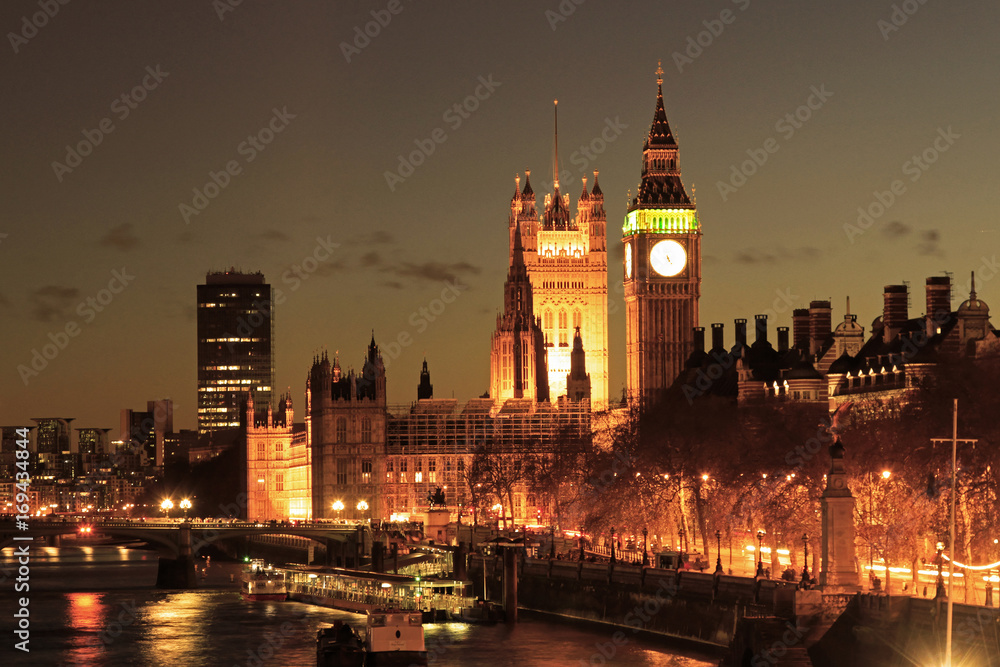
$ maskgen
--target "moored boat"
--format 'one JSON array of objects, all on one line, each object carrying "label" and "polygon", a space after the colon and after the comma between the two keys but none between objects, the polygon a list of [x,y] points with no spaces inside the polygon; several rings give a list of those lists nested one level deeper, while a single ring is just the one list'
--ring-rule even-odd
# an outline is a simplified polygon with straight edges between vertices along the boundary
[{"label": "moored boat", "polygon": [[287,588],[283,572],[274,569],[270,566],[265,566],[263,559],[254,559],[244,566],[241,576],[241,595],[244,600],[259,601],[283,601],[287,599]]},{"label": "moored boat", "polygon": [[427,665],[427,655],[424,642],[424,634],[420,612],[410,612],[398,610],[378,610],[367,613],[365,636],[363,640],[350,625],[337,620],[333,626],[319,630],[317,634],[317,667],[406,667],[412,665]]}]

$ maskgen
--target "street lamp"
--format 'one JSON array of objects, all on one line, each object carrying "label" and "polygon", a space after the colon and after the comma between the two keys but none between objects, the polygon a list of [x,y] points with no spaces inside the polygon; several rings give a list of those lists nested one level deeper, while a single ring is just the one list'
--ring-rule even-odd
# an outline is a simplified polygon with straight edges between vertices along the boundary
[{"label": "street lamp", "polygon": [[180,501],[179,507],[184,510],[185,517],[187,517],[188,510],[193,506],[190,500],[185,498]]},{"label": "street lamp", "polygon": [[764,535],[764,531],[758,531],[757,533],[758,547],[757,551],[758,559],[756,577],[764,577],[764,571],[762,561],[762,542]]},{"label": "street lamp", "polygon": [[804,559],[802,577],[802,583],[804,587],[809,585],[808,560],[808,547],[809,539],[807,534],[803,533],[802,539],[804,547]]},{"label": "street lamp", "polygon": [[678,545],[678,551],[686,552],[685,544],[684,540],[685,536],[685,532],[683,526],[679,528],[678,533],[679,540]]},{"label": "street lamp", "polygon": [[338,522],[340,519],[340,514],[343,510],[345,506],[341,500],[338,500],[333,503],[332,508],[334,510],[337,512],[337,516]]},{"label": "street lamp", "polygon": [[647,547],[648,530],[645,526],[642,531],[643,537],[643,555],[642,562],[643,566],[649,566],[649,559]]},{"label": "street lamp", "polygon": [[169,512],[174,506],[172,501],[168,498],[161,501],[160,507],[164,512],[167,518],[169,518]]},{"label": "street lamp", "polygon": [[723,569],[721,559],[721,531],[717,530],[715,534],[717,541],[717,561],[715,573],[722,575]]},{"label": "street lamp", "polygon": [[610,557],[610,561],[612,564],[616,561],[615,554],[615,543],[614,541],[615,529],[612,525],[611,530]]}]

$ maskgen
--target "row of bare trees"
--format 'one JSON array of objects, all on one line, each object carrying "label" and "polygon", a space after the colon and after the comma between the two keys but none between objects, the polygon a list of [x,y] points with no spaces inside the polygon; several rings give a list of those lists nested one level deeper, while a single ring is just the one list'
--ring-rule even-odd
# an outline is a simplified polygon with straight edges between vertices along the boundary
[{"label": "row of bare trees", "polygon": [[[697,538],[711,562],[718,530],[724,543],[740,547],[753,543],[758,530],[766,532],[768,545],[801,551],[803,534],[820,540],[820,500],[829,466],[830,416],[825,405],[773,401],[738,407],[729,399],[707,396],[692,403],[668,400],[643,414],[628,410],[616,412],[599,441],[568,428],[544,448],[536,443],[482,444],[465,472],[465,482],[478,508],[499,502],[507,515],[518,489],[544,501],[559,528],[583,528],[592,534],[639,534],[646,529],[655,545],[675,544]],[[909,565],[914,572],[935,557],[935,546],[947,533],[951,447],[933,446],[930,438],[950,436],[952,399],[958,397],[961,410],[960,438],[978,438],[976,445],[960,449],[957,481],[958,531],[956,551],[966,562],[987,563],[1000,559],[1000,520],[996,495],[1000,480],[1000,400],[996,391],[997,367],[989,364],[953,363],[906,396],[876,402],[859,399],[847,424],[840,425],[855,500],[859,559]],[[776,549],[772,549],[772,570],[777,571]]]}]

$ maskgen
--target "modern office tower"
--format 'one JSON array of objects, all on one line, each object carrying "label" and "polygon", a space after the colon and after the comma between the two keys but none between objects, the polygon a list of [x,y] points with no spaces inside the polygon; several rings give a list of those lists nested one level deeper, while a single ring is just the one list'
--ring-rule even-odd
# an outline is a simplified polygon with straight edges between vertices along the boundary
[{"label": "modern office tower", "polygon": [[171,399],[161,399],[147,402],[147,412],[152,415],[155,440],[155,462],[158,467],[163,465],[165,454],[165,445],[166,437],[173,433],[173,403]]},{"label": "modern office tower", "polygon": [[71,449],[71,428],[70,423],[75,418],[32,418],[37,425],[37,429],[35,441],[35,449],[37,456],[38,471],[44,470],[54,472],[58,467],[58,462],[63,452],[69,453]]},{"label": "modern office tower", "polygon": [[108,433],[112,430],[107,428],[77,428],[78,434],[78,453],[82,456],[103,456],[110,453],[109,446]]},{"label": "modern office tower", "polygon": [[152,413],[145,411],[136,411],[126,408],[121,410],[119,440],[136,455],[140,457],[143,466],[155,465],[155,446],[156,440],[154,426],[154,419]]},{"label": "modern office tower", "polygon": [[231,269],[224,272],[209,272],[205,284],[197,286],[198,431],[202,433],[225,428],[239,427],[242,419],[242,407],[249,392],[258,408],[266,409],[271,401],[274,376],[273,294],[262,273],[244,273]]},{"label": "modern office tower", "polygon": [[[36,428],[33,426],[5,426],[0,428],[0,479],[15,479],[17,456],[17,449],[27,449],[29,453],[29,460],[28,472],[33,473],[37,457],[33,443],[34,435],[32,431]],[[20,445],[26,441],[24,448]]]}]

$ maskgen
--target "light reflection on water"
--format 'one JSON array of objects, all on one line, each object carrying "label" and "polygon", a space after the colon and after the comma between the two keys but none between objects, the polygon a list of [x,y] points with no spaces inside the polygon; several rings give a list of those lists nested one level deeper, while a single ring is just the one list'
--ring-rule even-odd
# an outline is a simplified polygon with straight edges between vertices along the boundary
[{"label": "light reflection on water", "polygon": [[[229,573],[238,571],[239,565],[212,563],[204,587],[194,591],[165,591],[154,588],[157,566],[156,553],[95,546],[88,554],[78,549],[32,549],[31,596],[31,654],[5,650],[5,654],[16,653],[5,665],[130,665],[212,667],[223,666],[272,667],[315,664],[315,632],[338,618],[354,625],[363,624],[363,616],[292,602],[244,602],[239,598],[238,585],[229,582]],[[614,647],[610,632],[530,619],[516,626],[472,626],[454,623],[426,625],[426,640],[431,667],[540,665],[566,667],[605,664],[601,649],[615,651],[606,664],[669,667],[706,667],[717,664],[717,658],[679,650],[635,638],[629,633],[625,645]],[[4,610],[0,631],[11,638],[11,616]],[[4,550],[0,563],[9,567],[12,552]]]}]

